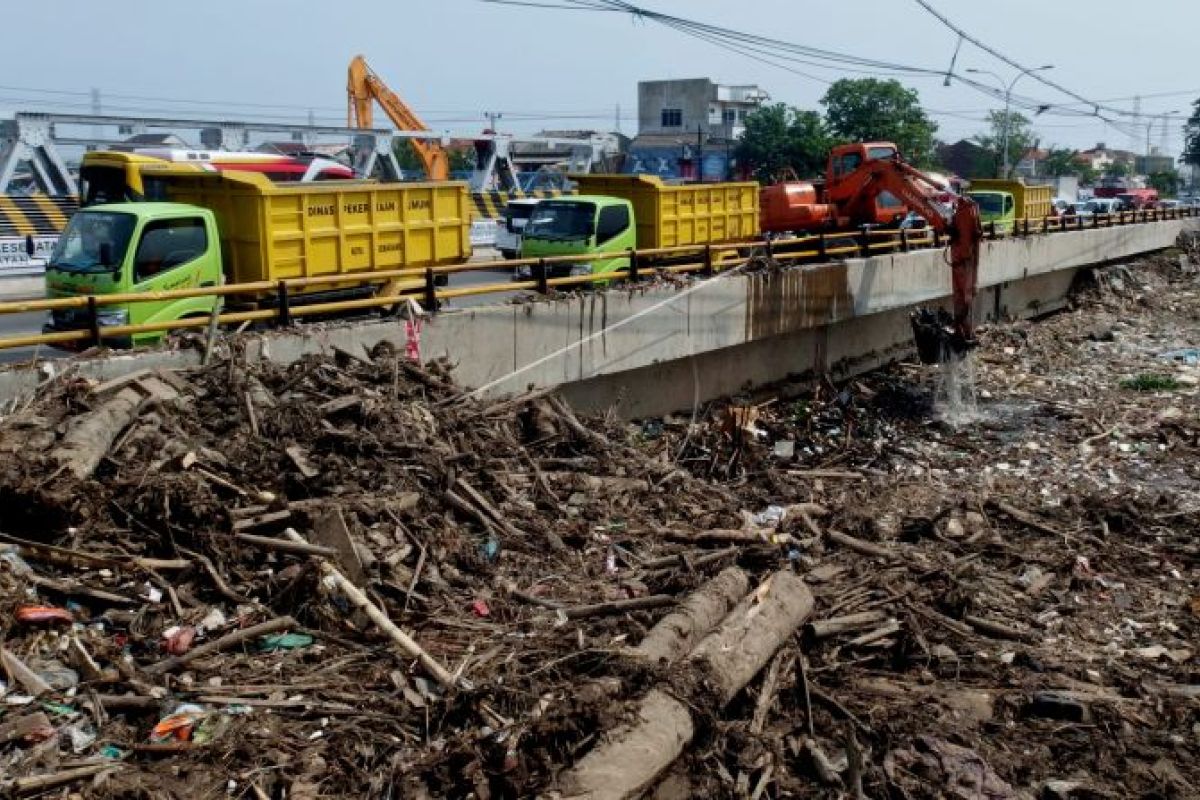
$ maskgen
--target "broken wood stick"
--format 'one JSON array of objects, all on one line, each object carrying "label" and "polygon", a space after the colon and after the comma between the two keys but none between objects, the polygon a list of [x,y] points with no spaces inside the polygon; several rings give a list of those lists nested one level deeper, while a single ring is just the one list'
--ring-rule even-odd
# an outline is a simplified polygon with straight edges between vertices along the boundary
[{"label": "broken wood stick", "polygon": [[195,660],[229,649],[257,637],[297,627],[297,622],[289,616],[275,618],[253,626],[232,632],[215,640],[196,647],[183,655],[168,658],[145,667],[145,672],[154,675],[161,675],[188,664]]},{"label": "broken wood stick", "polygon": [[[413,639],[401,629],[361,590],[324,558],[318,558],[317,562],[323,574],[323,583],[338,591],[366,614],[400,649],[405,655],[416,660],[430,676],[446,689],[471,688],[467,681],[458,679],[453,675]],[[299,533],[289,527],[284,534],[294,541],[305,542]]]},{"label": "broken wood stick", "polygon": [[818,641],[844,632],[860,630],[870,627],[885,620],[887,615],[882,611],[867,611],[847,615],[819,620],[810,623],[805,626],[805,634]]},{"label": "broken wood stick", "polygon": [[233,538],[240,543],[267,550],[302,555],[311,555],[333,557],[339,552],[333,547],[312,544],[305,541],[298,542],[288,539],[282,539],[243,533],[236,533]]},{"label": "broken wood stick", "polygon": [[781,670],[781,664],[785,656],[785,652],[779,652],[772,661],[760,688],[751,722],[750,729],[752,733],[761,734],[766,723],[767,715],[774,703],[778,687],[778,681]]},{"label": "broken wood stick", "polygon": [[963,620],[973,629],[990,637],[1018,641],[1030,641],[1033,637],[1033,633],[1012,626],[972,615],[964,615]]},{"label": "broken wood stick", "polygon": [[889,548],[862,540],[836,531],[830,531],[827,535],[830,540],[858,553],[872,557],[887,560],[898,560],[899,556],[897,552]]},{"label": "broken wood stick", "polygon": [[634,720],[611,731],[601,742],[562,776],[561,785],[565,797],[593,800],[621,800],[637,796],[674,762],[694,736],[695,726],[688,703],[713,699],[723,707],[755,676],[811,613],[814,599],[803,581],[790,571],[779,571],[741,602],[710,635],[704,639],[688,659],[700,679],[682,684],[679,690],[686,700],[680,700],[659,689],[653,689],[640,701]]},{"label": "broken wood stick", "polygon": [[1059,538],[1064,537],[1064,533],[1056,528],[1040,520],[1033,514],[1016,507],[1004,501],[996,499],[989,499],[985,505],[1034,530]]},{"label": "broken wood stick", "polygon": [[737,543],[744,544],[769,544],[768,530],[763,528],[749,530],[743,529],[714,529],[693,532],[677,530],[666,530],[662,532],[665,537],[670,540],[696,545]]},{"label": "broken wood stick", "polygon": [[569,619],[577,619],[658,608],[676,604],[678,599],[671,595],[650,595],[652,596],[639,597],[580,606],[567,607],[557,610]]},{"label": "broken wood stick", "polygon": [[110,761],[104,763],[89,765],[47,774],[18,778],[13,780],[10,785],[15,794],[26,794],[49,789],[84,778],[88,778],[110,770],[120,769],[122,764]]},{"label": "broken wood stick", "polygon": [[17,656],[7,649],[0,647],[0,663],[3,667],[10,680],[20,684],[30,694],[36,697],[43,694],[51,693],[53,689],[49,684],[30,668]]},{"label": "broken wood stick", "polygon": [[638,645],[630,650],[631,656],[653,662],[672,663],[690,652],[700,640],[720,622],[749,590],[749,576],[739,567],[729,567],[688,596],[680,606],[657,622]]},{"label": "broken wood stick", "polygon": [[865,477],[862,473],[854,471],[811,469],[809,470],[788,470],[786,474],[790,476],[817,479],[861,480]]},{"label": "broken wood stick", "polygon": [[896,619],[892,619],[887,621],[884,625],[874,630],[861,635],[845,643],[844,647],[859,647],[876,642],[900,631],[901,627],[900,623]]}]

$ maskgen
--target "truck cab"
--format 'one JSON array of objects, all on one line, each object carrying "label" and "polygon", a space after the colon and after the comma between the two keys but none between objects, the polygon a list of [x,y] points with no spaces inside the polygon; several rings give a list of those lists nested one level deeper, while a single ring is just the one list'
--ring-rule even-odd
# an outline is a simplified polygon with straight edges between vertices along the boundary
[{"label": "truck cab", "polygon": [[968,191],[967,195],[979,206],[981,220],[985,228],[994,223],[996,234],[1008,234],[1012,232],[1016,218],[1016,202],[1012,193],[1003,191],[984,190]]},{"label": "truck cab", "polygon": [[[627,251],[637,246],[636,228],[633,207],[629,200],[597,195],[578,195],[541,200],[534,207],[522,235],[521,255],[525,258],[538,258],[563,255],[595,254],[596,258],[589,262],[579,262],[551,265],[548,271],[550,278],[592,274],[602,274],[625,269],[630,265]],[[519,272],[519,276],[532,274],[527,267]]]},{"label": "truck cab", "polygon": [[[216,286],[222,284],[222,263],[216,219],[210,210],[180,203],[124,202],[83,209],[73,216],[50,256],[46,268],[47,297],[56,298],[121,294],[149,294],[160,291]],[[189,316],[209,316],[214,306],[213,296],[99,306],[97,317],[101,328],[175,321]],[[44,330],[50,332],[87,329],[91,321],[87,309],[54,309]],[[148,344],[161,340],[165,332],[153,331],[134,334],[117,332],[112,336],[102,334],[102,341],[109,346],[124,347]]]},{"label": "truck cab", "polygon": [[509,200],[505,206],[501,220],[498,224],[495,239],[495,246],[501,253],[504,258],[511,259],[518,258],[521,254],[522,234],[539,200],[535,198],[515,198]]}]

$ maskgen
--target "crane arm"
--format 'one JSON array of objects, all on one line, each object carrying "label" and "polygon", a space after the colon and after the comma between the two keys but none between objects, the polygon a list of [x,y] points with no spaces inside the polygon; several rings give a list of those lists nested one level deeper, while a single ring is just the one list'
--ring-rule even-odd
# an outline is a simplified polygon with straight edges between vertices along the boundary
[{"label": "crane arm", "polygon": [[[349,65],[347,89],[348,95],[348,127],[370,128],[373,121],[373,103],[378,102],[397,129],[408,131],[426,131],[431,130],[400,97],[391,91],[360,55],[355,57]],[[431,140],[409,139],[421,161],[430,180],[447,180],[449,176],[449,166],[446,151],[438,144]]]},{"label": "crane arm", "polygon": [[948,187],[897,158],[869,161],[846,180],[854,182],[852,191],[873,200],[880,192],[888,191],[925,219],[934,230],[947,236],[952,283],[952,316],[947,344],[954,350],[963,351],[975,343],[972,312],[977,286],[982,227],[978,206],[970,197],[960,195],[954,198],[948,209],[933,200],[924,190],[925,186],[941,191],[947,191]]}]

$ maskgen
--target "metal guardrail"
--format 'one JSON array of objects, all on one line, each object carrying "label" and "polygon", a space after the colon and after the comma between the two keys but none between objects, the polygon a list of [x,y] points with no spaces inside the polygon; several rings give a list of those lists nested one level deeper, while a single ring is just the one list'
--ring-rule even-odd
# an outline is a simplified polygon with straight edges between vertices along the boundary
[{"label": "metal guardrail", "polygon": [[[298,318],[393,307],[409,298],[420,299],[428,312],[436,313],[442,300],[515,291],[534,291],[544,295],[558,288],[641,280],[654,275],[691,273],[709,275],[743,265],[756,256],[766,256],[783,263],[819,263],[831,257],[860,256],[942,247],[944,237],[929,228],[901,229],[862,229],[858,231],[811,234],[792,238],[624,251],[630,262],[629,268],[606,273],[554,278],[549,277],[551,266],[596,260],[596,253],[468,263],[451,265],[236,284],[177,290],[0,302],[0,315],[71,309],[87,309],[88,326],[73,330],[0,338],[0,350],[46,344],[55,345],[83,342],[98,346],[105,340],[142,333],[205,328],[212,322],[209,315],[162,322],[104,326],[99,323],[100,309],[114,305],[200,297],[224,298],[246,296],[254,299],[271,298],[267,307],[221,312],[216,323],[226,325],[273,321],[279,326],[291,326]],[[985,225],[985,239],[1014,238],[1200,216],[1200,209],[1180,208],[1120,212],[1116,214],[1015,219],[1012,231],[999,230],[994,222]],[[349,300],[305,302],[304,288],[387,282],[412,282],[396,294]],[[439,277],[468,272],[515,268],[530,265],[533,279],[455,288],[438,288]],[[679,260],[663,266],[663,260]]]}]

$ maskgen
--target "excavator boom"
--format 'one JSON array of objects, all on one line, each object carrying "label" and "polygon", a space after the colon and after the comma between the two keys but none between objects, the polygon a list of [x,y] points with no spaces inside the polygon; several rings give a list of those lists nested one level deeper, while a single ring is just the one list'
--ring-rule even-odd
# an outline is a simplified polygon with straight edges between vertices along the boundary
[{"label": "excavator boom", "polygon": [[[360,54],[351,61],[348,71],[348,127],[372,128],[373,116],[373,104],[377,101],[397,129],[404,131],[426,131],[430,130],[409,106],[402,101],[369,66]],[[423,165],[429,179],[437,181],[449,179],[449,165],[446,151],[433,140],[409,139]]]},{"label": "excavator boom", "polygon": [[949,188],[897,158],[868,161],[847,180],[856,183],[852,190],[856,195],[872,198],[887,190],[925,219],[934,230],[947,236],[952,283],[952,316],[947,320],[925,310],[913,316],[913,327],[922,361],[937,361],[945,353],[962,353],[976,344],[973,327],[972,312],[977,286],[982,227],[979,209],[972,199],[964,195],[955,196],[948,209],[935,202],[922,187],[944,192]]}]

